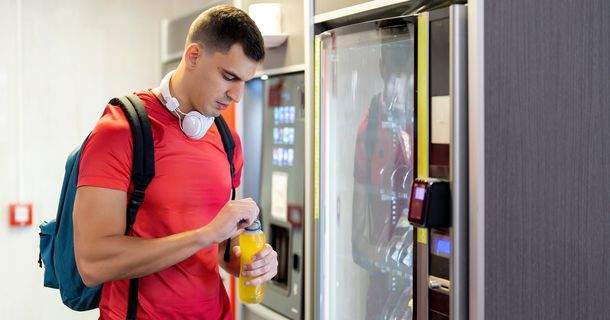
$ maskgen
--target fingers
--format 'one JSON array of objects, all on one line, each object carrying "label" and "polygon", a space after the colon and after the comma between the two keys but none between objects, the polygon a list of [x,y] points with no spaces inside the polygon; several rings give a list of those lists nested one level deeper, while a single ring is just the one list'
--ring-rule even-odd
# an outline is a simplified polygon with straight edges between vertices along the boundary
[{"label": "fingers", "polygon": [[255,216],[259,214],[259,210],[258,206],[254,203],[232,203],[231,205],[232,209],[238,212],[243,213],[247,213]]},{"label": "fingers", "polygon": [[271,280],[277,273],[278,262],[277,253],[272,249],[270,245],[266,244],[264,248],[260,252],[253,256],[253,263],[244,266],[242,276],[247,277],[253,277],[255,278],[247,281],[245,285],[252,286]]},{"label": "fingers", "polygon": [[252,263],[244,265],[244,270],[255,270],[260,268],[270,263],[275,260],[277,263],[277,254],[272,248],[269,244],[265,244],[265,246],[257,253],[252,256]]},{"label": "fingers", "polygon": [[269,266],[265,268],[269,270],[262,275],[253,279],[246,281],[245,284],[247,286],[255,286],[271,280],[277,273],[277,264],[274,266]]},{"label": "fingers", "polygon": [[248,198],[244,199],[230,200],[229,203],[234,206],[257,206],[255,201],[254,200],[250,198]]},{"label": "fingers", "polygon": [[258,207],[256,203],[253,199],[249,198],[245,198],[247,199],[242,199],[234,200],[230,201],[232,205],[236,206],[245,207],[251,207],[256,208],[257,212],[258,211]]},{"label": "fingers", "polygon": [[258,252],[252,256],[253,262],[259,260],[263,259],[270,255],[271,254],[275,254],[275,256],[273,257],[277,258],[277,254],[270,245],[266,243],[264,247]]},{"label": "fingers", "polygon": [[227,203],[222,210],[225,214],[225,219],[221,224],[226,228],[226,232],[232,237],[238,235],[245,228],[252,224],[256,220],[259,213],[259,209],[256,203],[252,199],[248,198],[249,199],[232,200]]},{"label": "fingers", "polygon": [[257,217],[260,211],[256,203],[252,199],[248,198],[249,199],[243,199],[231,201],[231,206],[233,210],[237,213],[238,223],[237,222],[238,228],[244,228],[251,224]]}]

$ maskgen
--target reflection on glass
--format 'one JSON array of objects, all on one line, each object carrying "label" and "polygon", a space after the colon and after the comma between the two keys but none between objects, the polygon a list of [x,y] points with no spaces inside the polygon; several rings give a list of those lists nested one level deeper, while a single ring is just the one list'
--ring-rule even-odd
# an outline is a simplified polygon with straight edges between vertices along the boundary
[{"label": "reflection on glass", "polygon": [[273,120],[274,125],[276,125],[280,124],[280,112],[279,108],[274,108],[273,111],[273,116],[274,122]]},{"label": "reflection on glass", "polygon": [[278,144],[279,139],[280,135],[280,131],[279,130],[281,129],[277,128],[273,128],[273,140],[274,144]]},{"label": "reflection on glass", "polygon": [[287,166],[293,166],[294,160],[294,150],[293,148],[289,148],[287,151]]},{"label": "reflection on glass", "polygon": [[274,107],[273,112],[274,125],[291,124],[296,124],[296,106],[280,106]]},{"label": "reflection on glass", "polygon": [[407,220],[411,184],[413,179],[414,51],[414,24],[402,19],[387,20],[338,29],[322,35],[322,133],[322,178],[323,184],[321,226],[321,239],[324,252],[321,264],[323,295],[322,317],[330,319],[411,319],[412,303],[413,230]]},{"label": "reflection on glass", "polygon": [[290,124],[294,124],[296,120],[296,106],[291,106],[289,110],[289,122]]},{"label": "reflection on glass", "polygon": [[281,147],[277,148],[273,148],[272,164],[276,166],[283,167],[290,167],[294,166],[295,152],[294,148],[288,148]]}]

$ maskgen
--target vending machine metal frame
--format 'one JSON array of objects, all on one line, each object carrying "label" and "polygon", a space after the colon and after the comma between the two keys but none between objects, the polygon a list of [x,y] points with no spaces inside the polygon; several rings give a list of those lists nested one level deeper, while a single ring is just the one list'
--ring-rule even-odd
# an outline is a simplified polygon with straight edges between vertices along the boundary
[{"label": "vending machine metal frame", "polygon": [[[451,251],[449,267],[449,279],[444,279],[449,295],[449,319],[461,320],[468,319],[468,284],[469,280],[468,267],[469,263],[468,252],[469,245],[468,232],[468,112],[467,16],[465,5],[455,4],[448,7],[420,14],[418,18],[418,109],[417,113],[418,121],[417,149],[418,157],[418,177],[430,177],[429,169],[432,122],[431,114],[430,73],[431,64],[430,55],[431,23],[444,19],[449,19],[449,80],[449,123],[450,127],[449,156],[449,179],[452,194],[451,215],[452,224],[448,231],[451,242]],[[438,284],[439,279],[429,274],[431,266],[430,253],[430,238],[432,230],[418,228],[417,236],[416,273],[416,308],[415,312],[417,320],[428,320],[432,306],[430,299],[430,290]]]}]

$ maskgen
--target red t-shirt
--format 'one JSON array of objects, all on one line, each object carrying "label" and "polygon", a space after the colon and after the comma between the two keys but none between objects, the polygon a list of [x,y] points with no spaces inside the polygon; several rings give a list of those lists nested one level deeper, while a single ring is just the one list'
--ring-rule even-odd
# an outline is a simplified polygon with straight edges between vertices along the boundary
[{"label": "red t-shirt", "polygon": [[[367,110],[362,121],[359,126],[356,140],[354,160],[354,178],[356,182],[367,187],[367,195],[372,211],[377,216],[373,219],[366,219],[371,238],[369,242],[373,245],[388,242],[394,230],[394,226],[402,216],[403,211],[408,205],[407,199],[400,197],[393,201],[388,200],[388,196],[405,194],[410,192],[410,182],[413,176],[413,124],[407,123],[392,129],[389,125],[394,123],[388,120],[380,103],[372,103]],[[377,119],[372,128],[376,132],[369,137],[367,133],[371,108],[377,108]],[[394,210],[396,214],[394,221],[391,216]]]},{"label": "red t-shirt", "polygon": [[[180,129],[178,120],[165,108],[151,91],[137,92],[147,110],[153,132],[155,159],[155,176],[146,190],[145,200],[139,210],[131,233],[135,236],[145,238],[158,238],[201,227],[211,222],[230,197],[231,187],[229,163],[217,128],[214,124],[201,140],[191,140]],[[220,277],[218,267],[218,246],[215,245],[201,250],[194,255],[175,265],[159,272],[140,278],[137,319],[231,319],[229,299]],[[132,163],[132,137],[129,125],[120,107],[108,105],[86,143],[81,156],[78,186],[94,186],[131,192],[130,178]],[[104,283],[99,309],[101,319],[125,319],[129,280],[118,280]],[[240,140],[236,133],[232,131],[236,146],[234,158],[236,172],[233,184],[239,187],[243,158]]]}]

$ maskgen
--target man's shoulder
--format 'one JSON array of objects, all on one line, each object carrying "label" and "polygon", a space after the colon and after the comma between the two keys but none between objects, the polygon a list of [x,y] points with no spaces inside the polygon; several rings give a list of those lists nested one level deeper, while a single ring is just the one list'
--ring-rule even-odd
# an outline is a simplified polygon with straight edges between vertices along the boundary
[{"label": "man's shoulder", "polygon": [[[108,132],[130,133],[131,131],[129,122],[125,114],[120,106],[108,103],[105,108],[94,130]],[[158,103],[153,93],[149,90],[141,90],[132,93],[131,96],[135,95],[139,98],[146,109],[147,113],[150,113],[151,106],[156,103]],[[120,99],[120,96],[115,97]]]},{"label": "man's shoulder", "polygon": [[143,89],[132,93],[135,95],[142,101],[145,106],[149,109],[154,106],[160,104],[160,102],[156,96],[153,92],[152,89]]},{"label": "man's shoulder", "polygon": [[120,107],[111,104],[107,104],[100,118],[93,129],[89,139],[102,140],[105,142],[115,144],[120,144],[122,141],[127,142],[130,137],[131,139],[131,130],[130,125],[125,115]]}]

